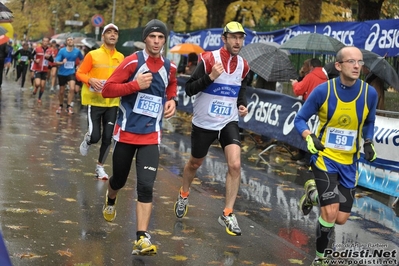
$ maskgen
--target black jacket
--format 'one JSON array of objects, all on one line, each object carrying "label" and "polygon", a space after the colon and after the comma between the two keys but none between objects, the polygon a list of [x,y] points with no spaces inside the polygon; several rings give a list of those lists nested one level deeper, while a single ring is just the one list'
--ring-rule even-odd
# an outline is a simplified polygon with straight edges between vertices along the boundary
[{"label": "black jacket", "polygon": [[0,60],[4,60],[7,56],[8,52],[7,46],[8,44],[6,43],[4,43],[0,45]]}]

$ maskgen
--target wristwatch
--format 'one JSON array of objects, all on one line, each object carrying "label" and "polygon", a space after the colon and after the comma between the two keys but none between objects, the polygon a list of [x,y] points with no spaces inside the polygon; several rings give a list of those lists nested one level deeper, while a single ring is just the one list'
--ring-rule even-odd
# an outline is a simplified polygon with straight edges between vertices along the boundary
[{"label": "wristwatch", "polygon": [[170,99],[170,100],[174,100],[175,101],[175,105],[178,106],[178,97],[176,96],[171,98]]}]

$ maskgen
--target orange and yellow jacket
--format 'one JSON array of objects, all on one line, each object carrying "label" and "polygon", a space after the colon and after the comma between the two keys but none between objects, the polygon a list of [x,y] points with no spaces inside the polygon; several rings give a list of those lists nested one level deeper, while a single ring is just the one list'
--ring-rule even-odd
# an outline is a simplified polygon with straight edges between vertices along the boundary
[{"label": "orange and yellow jacket", "polygon": [[91,51],[85,56],[83,61],[76,73],[77,79],[83,82],[82,90],[81,95],[81,103],[84,105],[90,105],[100,107],[108,107],[119,106],[120,98],[103,98],[101,92],[95,91],[90,88],[89,79],[94,78],[101,79],[105,84],[105,82],[124,59],[124,55],[115,49],[111,51],[102,44],[101,47],[95,50]]}]

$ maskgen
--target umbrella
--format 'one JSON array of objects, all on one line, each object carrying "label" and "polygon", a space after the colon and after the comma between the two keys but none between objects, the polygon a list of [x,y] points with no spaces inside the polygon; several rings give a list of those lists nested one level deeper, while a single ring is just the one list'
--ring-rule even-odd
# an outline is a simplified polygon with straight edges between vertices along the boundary
[{"label": "umbrella", "polygon": [[399,78],[397,73],[395,70],[389,63],[385,58],[373,52],[364,49],[360,49],[362,52],[365,65],[370,71],[394,88],[395,90],[399,91]]},{"label": "umbrella", "polygon": [[125,47],[129,47],[133,48],[134,47],[138,49],[143,50],[145,49],[145,43],[140,41],[137,41],[132,40],[124,42],[122,46]]},{"label": "umbrella", "polygon": [[0,35],[4,35],[8,32],[7,29],[3,28],[5,27],[0,26]]},{"label": "umbrella", "polygon": [[331,79],[339,76],[339,72],[335,67],[335,62],[330,62],[324,65],[326,66],[323,67],[327,73],[328,74],[328,78]]},{"label": "umbrella", "polygon": [[315,53],[315,52],[324,53],[335,53],[346,45],[336,39],[326,35],[315,33],[309,33],[307,34],[301,34],[294,37],[288,40],[280,46],[280,49],[287,49],[293,51],[297,51],[302,52],[307,51]]},{"label": "umbrella", "polygon": [[194,53],[199,54],[205,51],[198,45],[190,43],[182,43],[184,44],[179,44],[173,47],[169,50],[169,52],[174,53],[183,54],[187,54]]},{"label": "umbrella", "polygon": [[[265,44],[276,47],[276,48],[280,48],[281,45],[279,43],[273,42],[264,42]],[[287,50],[283,50],[285,49],[281,50],[282,51],[288,55],[290,55],[290,52]]]},{"label": "umbrella", "polygon": [[296,79],[298,75],[287,54],[279,49],[273,46],[266,43],[252,43],[245,46],[241,49],[240,54],[243,58],[247,60],[250,67],[252,71],[256,73],[260,76],[267,81],[282,81],[280,82],[288,81],[291,79]]},{"label": "umbrella", "polygon": [[0,38],[0,45],[8,42],[9,41],[9,37],[5,35],[1,35]]},{"label": "umbrella", "polygon": [[83,38],[81,41],[82,44],[90,48],[91,49],[96,49],[100,47],[100,46],[96,40],[92,38]]}]

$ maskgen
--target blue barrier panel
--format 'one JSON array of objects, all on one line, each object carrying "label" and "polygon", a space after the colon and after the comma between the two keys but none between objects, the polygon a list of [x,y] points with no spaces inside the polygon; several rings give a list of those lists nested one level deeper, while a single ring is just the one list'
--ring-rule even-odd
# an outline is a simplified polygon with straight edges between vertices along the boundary
[{"label": "blue barrier panel", "polygon": [[0,234],[0,265],[3,266],[12,266],[7,249],[6,247],[1,233]]}]

